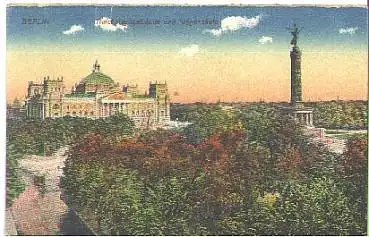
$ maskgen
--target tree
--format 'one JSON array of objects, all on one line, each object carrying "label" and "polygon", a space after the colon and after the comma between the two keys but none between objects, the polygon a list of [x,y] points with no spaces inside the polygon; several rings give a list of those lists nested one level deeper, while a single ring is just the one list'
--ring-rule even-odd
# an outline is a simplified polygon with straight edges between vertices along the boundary
[{"label": "tree", "polygon": [[366,232],[367,214],[368,182],[367,184],[368,176],[368,142],[366,137],[352,137],[347,140],[346,146],[346,150],[339,159],[338,170],[340,177],[344,182],[347,196],[350,197],[350,201],[354,204],[358,205],[357,209],[357,213],[355,223],[357,223],[359,227],[359,231],[354,234],[361,234]]},{"label": "tree", "polygon": [[22,158],[20,154],[15,150],[14,145],[9,145],[9,143],[7,147],[6,160],[6,203],[7,207],[11,206],[12,202],[17,198],[20,193],[24,191],[25,187],[25,184],[20,175],[19,170],[20,169],[18,161]]},{"label": "tree", "polygon": [[185,135],[191,143],[198,144],[203,141],[208,137],[216,133],[216,132],[220,132],[235,129],[241,129],[243,126],[240,120],[238,119],[233,111],[227,111],[218,106],[210,109],[206,108],[198,112],[199,114],[198,118],[192,120],[192,124],[188,126],[183,130]]},{"label": "tree", "polygon": [[[301,127],[291,119],[280,116],[273,106],[264,104],[259,106],[253,105],[237,114],[220,108],[196,110],[198,117],[193,117],[193,124],[181,133],[168,130],[158,130],[112,139],[122,133],[113,131],[101,132],[97,129],[77,141],[71,149],[65,164],[65,175],[62,184],[67,194],[80,209],[98,223],[97,228],[101,234],[118,235],[126,234],[133,235],[331,235],[364,234],[363,220],[356,215],[360,206],[358,197],[349,194],[358,184],[359,177],[355,173],[364,171],[365,161],[357,167],[353,165],[364,159],[365,144],[359,143],[352,144],[343,156],[351,156],[341,164],[337,162],[337,157],[306,135]],[[107,123],[108,119],[98,122]]]},{"label": "tree", "polygon": [[287,182],[282,182],[278,191],[280,197],[277,202],[276,209],[276,214],[278,229],[278,235],[339,235],[341,234],[346,235],[353,234],[352,231],[356,228],[354,220],[355,210],[351,205],[349,200],[337,182],[330,178],[314,178],[305,183],[300,183],[295,181]]}]

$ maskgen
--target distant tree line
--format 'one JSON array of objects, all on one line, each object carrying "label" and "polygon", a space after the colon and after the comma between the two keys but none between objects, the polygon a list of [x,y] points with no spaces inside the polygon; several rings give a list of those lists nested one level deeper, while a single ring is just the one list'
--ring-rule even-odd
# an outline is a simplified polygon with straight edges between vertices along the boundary
[{"label": "distant tree line", "polygon": [[[306,102],[306,106],[314,107],[314,124],[316,127],[320,127],[332,129],[367,129],[367,120],[368,102],[359,100],[357,101],[348,101],[335,100],[335,101]],[[198,117],[198,112],[203,108],[210,108],[216,105],[212,104],[194,103],[196,104],[175,104],[171,106],[171,116],[173,120],[186,121],[190,121]],[[253,112],[252,108],[259,104],[271,108],[275,108],[282,103],[279,103],[249,102],[251,103],[219,103],[219,105],[231,105],[235,108],[241,108],[248,109],[249,112]]]},{"label": "distant tree line", "polygon": [[102,134],[90,133],[83,139],[78,139],[69,151],[61,184],[71,205],[88,217],[99,234],[104,235],[305,235],[365,235],[367,219],[367,138],[353,137],[347,141],[347,150],[341,155],[331,153],[323,145],[313,141],[295,121],[281,115],[274,107],[267,104],[252,104],[233,111],[218,105],[198,105],[173,112],[184,120],[193,122],[188,127],[176,130],[158,130],[119,139],[112,139]]},{"label": "distant tree line", "polygon": [[321,102],[309,103],[314,109],[314,122],[315,126],[320,127],[335,129],[367,129],[367,121],[368,101],[330,101],[328,102]]}]

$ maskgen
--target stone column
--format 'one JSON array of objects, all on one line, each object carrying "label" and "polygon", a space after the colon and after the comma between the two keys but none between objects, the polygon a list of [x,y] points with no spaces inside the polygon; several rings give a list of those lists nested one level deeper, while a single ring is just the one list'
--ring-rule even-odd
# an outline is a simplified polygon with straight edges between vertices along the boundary
[{"label": "stone column", "polygon": [[302,97],[301,78],[301,56],[302,54],[300,48],[295,45],[290,52],[291,66],[291,103],[292,105],[296,105],[296,103],[302,101]]},{"label": "stone column", "polygon": [[105,103],[102,103],[101,108],[101,117],[105,117]]},{"label": "stone column", "polygon": [[310,113],[306,114],[306,125],[309,126],[310,126]]},{"label": "stone column", "polygon": [[310,126],[310,113],[308,113],[307,116],[307,125]]},{"label": "stone column", "polygon": [[122,110],[124,114],[128,115],[127,110],[127,105],[128,104],[124,103],[122,105]]},{"label": "stone column", "polygon": [[41,109],[42,113],[41,111],[41,117],[43,121],[45,118],[45,103],[42,103],[41,105]]}]

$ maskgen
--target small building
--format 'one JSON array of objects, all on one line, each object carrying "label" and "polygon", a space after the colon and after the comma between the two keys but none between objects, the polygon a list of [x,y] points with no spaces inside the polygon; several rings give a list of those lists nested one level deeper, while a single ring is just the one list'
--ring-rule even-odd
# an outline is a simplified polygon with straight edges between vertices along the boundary
[{"label": "small building", "polygon": [[66,92],[62,76],[52,80],[48,77],[44,77],[43,82],[39,84],[29,81],[26,99],[26,116],[39,118],[43,119],[48,118],[54,118],[66,116],[91,118],[91,119],[107,117],[119,113],[123,113],[132,119],[139,128],[153,128],[163,126],[170,121],[170,102],[167,85],[166,83],[150,82],[149,87],[149,93],[139,94],[137,85],[126,85],[121,88],[119,83],[115,83],[113,79],[101,72],[101,66],[96,61],[90,74],[78,82],[72,89],[70,93]]},{"label": "small building", "polygon": [[21,118],[25,117],[25,108],[23,103],[16,98],[12,104],[7,104],[6,113],[6,117],[9,119]]}]

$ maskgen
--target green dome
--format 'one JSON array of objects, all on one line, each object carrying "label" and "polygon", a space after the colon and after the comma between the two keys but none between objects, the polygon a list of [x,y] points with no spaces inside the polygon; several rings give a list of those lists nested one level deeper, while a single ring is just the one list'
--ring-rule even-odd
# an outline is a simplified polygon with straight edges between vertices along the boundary
[{"label": "green dome", "polygon": [[81,81],[81,83],[88,84],[114,84],[114,82],[112,78],[98,71],[97,72],[95,71],[90,74]]}]

